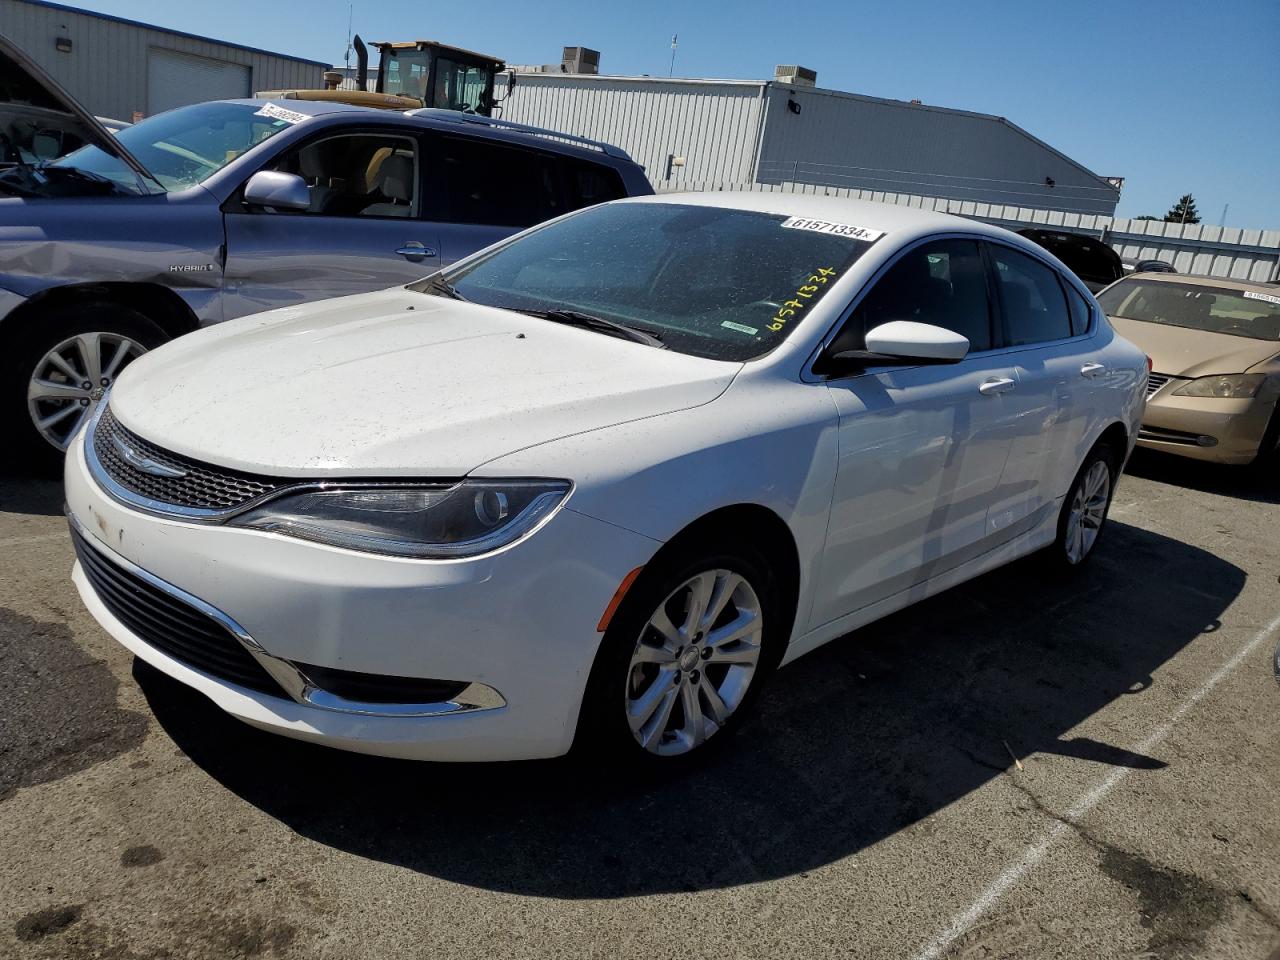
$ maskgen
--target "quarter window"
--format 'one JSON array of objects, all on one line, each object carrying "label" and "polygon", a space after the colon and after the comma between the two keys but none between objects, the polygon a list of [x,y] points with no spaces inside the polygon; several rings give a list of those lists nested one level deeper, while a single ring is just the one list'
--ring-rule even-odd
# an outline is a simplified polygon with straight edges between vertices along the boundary
[{"label": "quarter window", "polygon": [[969,340],[971,353],[992,348],[990,310],[985,270],[977,241],[953,239],[927,243],[904,254],[876,283],[862,300],[832,345],[834,351],[865,348],[865,334],[885,322],[904,320],[933,324],[963,335]]},{"label": "quarter window", "polygon": [[1018,346],[1062,339],[1071,336],[1072,326],[1063,289],[1054,271],[1030,257],[1006,247],[993,244],[990,249],[1004,315],[1006,346]]},{"label": "quarter window", "polygon": [[1071,328],[1073,336],[1078,336],[1087,332],[1091,310],[1089,303],[1074,287],[1064,283],[1066,289],[1071,317]]}]

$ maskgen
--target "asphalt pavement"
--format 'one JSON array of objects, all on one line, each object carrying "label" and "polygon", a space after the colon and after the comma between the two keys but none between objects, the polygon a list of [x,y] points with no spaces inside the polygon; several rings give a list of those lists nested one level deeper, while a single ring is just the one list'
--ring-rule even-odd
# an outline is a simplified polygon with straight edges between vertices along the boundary
[{"label": "asphalt pavement", "polygon": [[1065,581],[1030,559],[985,576],[833,643],[779,672],[740,737],[697,773],[657,783],[622,782],[574,761],[479,766],[419,764],[348,755],[255,732],[133,658],[88,617],[68,580],[72,559],[57,482],[0,476],[0,958],[367,958],[646,957],[1280,958],[1280,694],[1271,663],[1280,634],[1280,478],[1139,454],[1118,489],[1111,522],[1090,569]]}]

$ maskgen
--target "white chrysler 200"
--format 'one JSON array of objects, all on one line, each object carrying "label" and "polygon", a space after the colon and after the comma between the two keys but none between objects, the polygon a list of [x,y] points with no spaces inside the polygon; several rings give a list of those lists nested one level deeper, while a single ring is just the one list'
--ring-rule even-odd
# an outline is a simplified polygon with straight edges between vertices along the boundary
[{"label": "white chrysler 200", "polygon": [[550,757],[583,743],[625,762],[667,764],[701,752],[744,718],[769,671],[852,629],[1035,550],[1066,572],[1090,557],[1143,413],[1147,358],[1114,332],[1087,289],[1043,248],[994,226],[898,206],[796,195],[716,193],[617,201],[538,226],[412,286],[260,314],[186,336],[133,362],[73,444],[66,465],[66,501],[79,561],[72,576],[89,611],[126,648],[250,724],[293,737],[376,754],[455,761]]}]

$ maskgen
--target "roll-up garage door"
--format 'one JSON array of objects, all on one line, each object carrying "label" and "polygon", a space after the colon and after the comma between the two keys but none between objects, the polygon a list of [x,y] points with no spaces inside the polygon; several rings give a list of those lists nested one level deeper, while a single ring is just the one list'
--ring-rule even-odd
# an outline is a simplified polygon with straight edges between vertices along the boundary
[{"label": "roll-up garage door", "polygon": [[148,55],[148,114],[153,115],[176,107],[209,100],[248,97],[251,90],[251,72],[249,66],[152,47]]}]

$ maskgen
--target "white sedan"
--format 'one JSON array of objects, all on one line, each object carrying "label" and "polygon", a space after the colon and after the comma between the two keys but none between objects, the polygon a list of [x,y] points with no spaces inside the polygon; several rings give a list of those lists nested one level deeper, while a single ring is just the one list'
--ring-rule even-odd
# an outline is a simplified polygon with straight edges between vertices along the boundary
[{"label": "white sedan", "polygon": [[1137,437],[1148,370],[1144,354],[1116,334],[1082,283],[1041,247],[996,227],[903,207],[797,195],[723,193],[653,197],[598,206],[534,228],[412,286],[265,313],[188,335],[136,360],[71,447],[65,494],[78,557],[73,580],[92,615],[130,651],[252,725],[294,737],[376,754],[451,761],[553,757],[581,745],[627,763],[667,765],[701,753],[741,722],[771,670],[861,625],[1036,550],[1065,572],[1086,562],[1098,542],[1118,475]]}]

